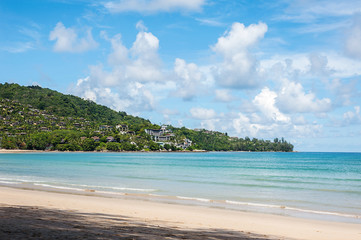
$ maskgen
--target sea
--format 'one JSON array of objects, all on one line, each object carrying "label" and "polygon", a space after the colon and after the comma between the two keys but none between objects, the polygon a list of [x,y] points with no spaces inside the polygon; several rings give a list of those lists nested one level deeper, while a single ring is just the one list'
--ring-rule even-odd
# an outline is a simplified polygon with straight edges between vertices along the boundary
[{"label": "sea", "polygon": [[178,204],[197,205],[204,207],[228,209],[238,211],[257,212],[305,218],[342,222],[361,223],[361,153],[333,153],[299,152],[285,153],[263,152],[200,152],[178,153],[145,153],[139,152],[129,153],[38,152],[34,153],[9,153],[0,154],[0,185],[19,188],[89,195],[101,195],[105,197],[141,199],[145,201],[153,201]]}]

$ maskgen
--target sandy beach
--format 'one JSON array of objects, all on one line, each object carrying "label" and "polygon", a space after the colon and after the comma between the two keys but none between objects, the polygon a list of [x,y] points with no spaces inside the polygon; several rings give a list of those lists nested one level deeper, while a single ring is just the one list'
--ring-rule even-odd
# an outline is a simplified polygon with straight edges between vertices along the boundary
[{"label": "sandy beach", "polygon": [[189,206],[130,199],[121,199],[59,193],[31,190],[27,190],[4,187],[0,187],[0,239],[25,239],[29,238],[44,239],[132,239],[329,239],[361,239],[361,228],[359,224],[330,222],[263,214],[210,208],[198,206]]},{"label": "sandy beach", "polygon": [[35,150],[28,150],[12,149],[0,149],[0,154],[3,153],[23,153],[38,152],[43,152],[45,151]]}]

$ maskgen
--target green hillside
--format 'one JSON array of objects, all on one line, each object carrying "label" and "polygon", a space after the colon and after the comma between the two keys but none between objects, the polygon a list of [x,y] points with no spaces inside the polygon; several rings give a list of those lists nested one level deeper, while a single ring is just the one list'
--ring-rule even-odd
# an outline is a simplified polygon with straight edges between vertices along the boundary
[{"label": "green hillside", "polygon": [[0,98],[12,100],[15,100],[23,104],[31,105],[34,109],[44,110],[51,114],[59,116],[67,117],[82,118],[102,124],[107,124],[111,125],[118,124],[121,122],[128,123],[134,125],[142,125],[146,127],[151,127],[152,125],[149,120],[145,120],[145,119],[128,115],[124,112],[117,112],[105,106],[100,105],[88,100],[85,100],[72,95],[65,95],[50,89],[44,88],[37,86],[29,86],[27,87],[16,84],[10,84],[6,83],[4,84],[0,84]]},{"label": "green hillside", "polygon": [[194,130],[169,126],[161,133],[161,137],[153,136],[146,133],[144,129],[152,129],[159,130],[161,126],[153,124],[148,120],[142,118],[129,115],[124,112],[117,112],[105,106],[71,95],[65,95],[55,91],[37,86],[23,86],[5,83],[0,85],[0,148],[15,149],[27,149],[71,151],[83,150],[88,151],[105,151],[155,151],[159,150],[176,151],[184,150],[231,151],[293,151],[293,145],[283,139],[279,140],[277,138],[273,141],[244,138],[231,138],[226,133],[204,130]]}]

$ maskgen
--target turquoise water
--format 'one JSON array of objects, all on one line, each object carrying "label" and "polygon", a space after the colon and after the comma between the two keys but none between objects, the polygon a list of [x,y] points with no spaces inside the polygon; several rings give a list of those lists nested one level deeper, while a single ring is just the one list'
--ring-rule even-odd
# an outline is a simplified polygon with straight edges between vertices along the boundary
[{"label": "turquoise water", "polygon": [[51,189],[75,191],[81,193],[88,189],[92,189],[96,192],[120,197],[125,193],[129,196],[146,198],[150,200],[202,205],[248,211],[253,211],[295,216],[361,223],[361,153],[252,153],[238,152],[216,153],[208,153],[36,153],[0,154],[0,184],[9,186],[22,187],[43,187]]}]

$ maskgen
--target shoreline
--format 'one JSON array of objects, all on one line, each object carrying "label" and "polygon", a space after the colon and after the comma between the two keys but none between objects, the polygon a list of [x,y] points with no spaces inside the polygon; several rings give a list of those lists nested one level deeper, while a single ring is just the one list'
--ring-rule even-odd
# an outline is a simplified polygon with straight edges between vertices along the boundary
[{"label": "shoreline", "polygon": [[333,222],[314,220],[267,214],[246,212],[197,206],[182,205],[127,198],[113,198],[97,196],[79,195],[69,193],[49,192],[34,190],[27,190],[0,186],[0,205],[11,207],[33,207],[42,208],[50,210],[60,210],[66,212],[75,212],[80,213],[109,215],[110,217],[121,216],[138,221],[141,219],[144,224],[154,224],[179,229],[208,231],[211,229],[217,229],[221,231],[231,231],[234,233],[251,233],[262,236],[266,235],[271,238],[302,239],[360,239],[361,235],[360,224]]},{"label": "shoreline", "polygon": [[[0,149],[0,154],[5,153],[213,153],[211,152],[218,153],[252,153],[252,151],[209,151],[203,150],[183,151],[68,151],[48,150],[32,150],[12,149]],[[254,153],[297,153],[300,151],[285,152],[263,151],[259,151],[261,152],[254,151]]]},{"label": "shoreline", "polygon": [[143,201],[156,202],[166,204],[202,207],[235,211],[242,212],[261,213],[277,216],[284,216],[294,218],[306,219],[345,223],[350,223],[361,224],[361,216],[357,214],[325,211],[321,211],[316,209],[308,209],[300,208],[284,205],[275,205],[263,203],[250,202],[246,202],[222,199],[213,199],[174,195],[161,195],[153,193],[154,189],[146,189],[149,190],[131,188],[117,189],[119,191],[114,191],[103,189],[99,189],[98,186],[81,185],[77,186],[66,186],[43,183],[16,182],[8,182],[4,181],[0,181],[0,187],[5,187],[23,190],[36,191],[84,196],[101,197],[105,198],[126,199]]}]

